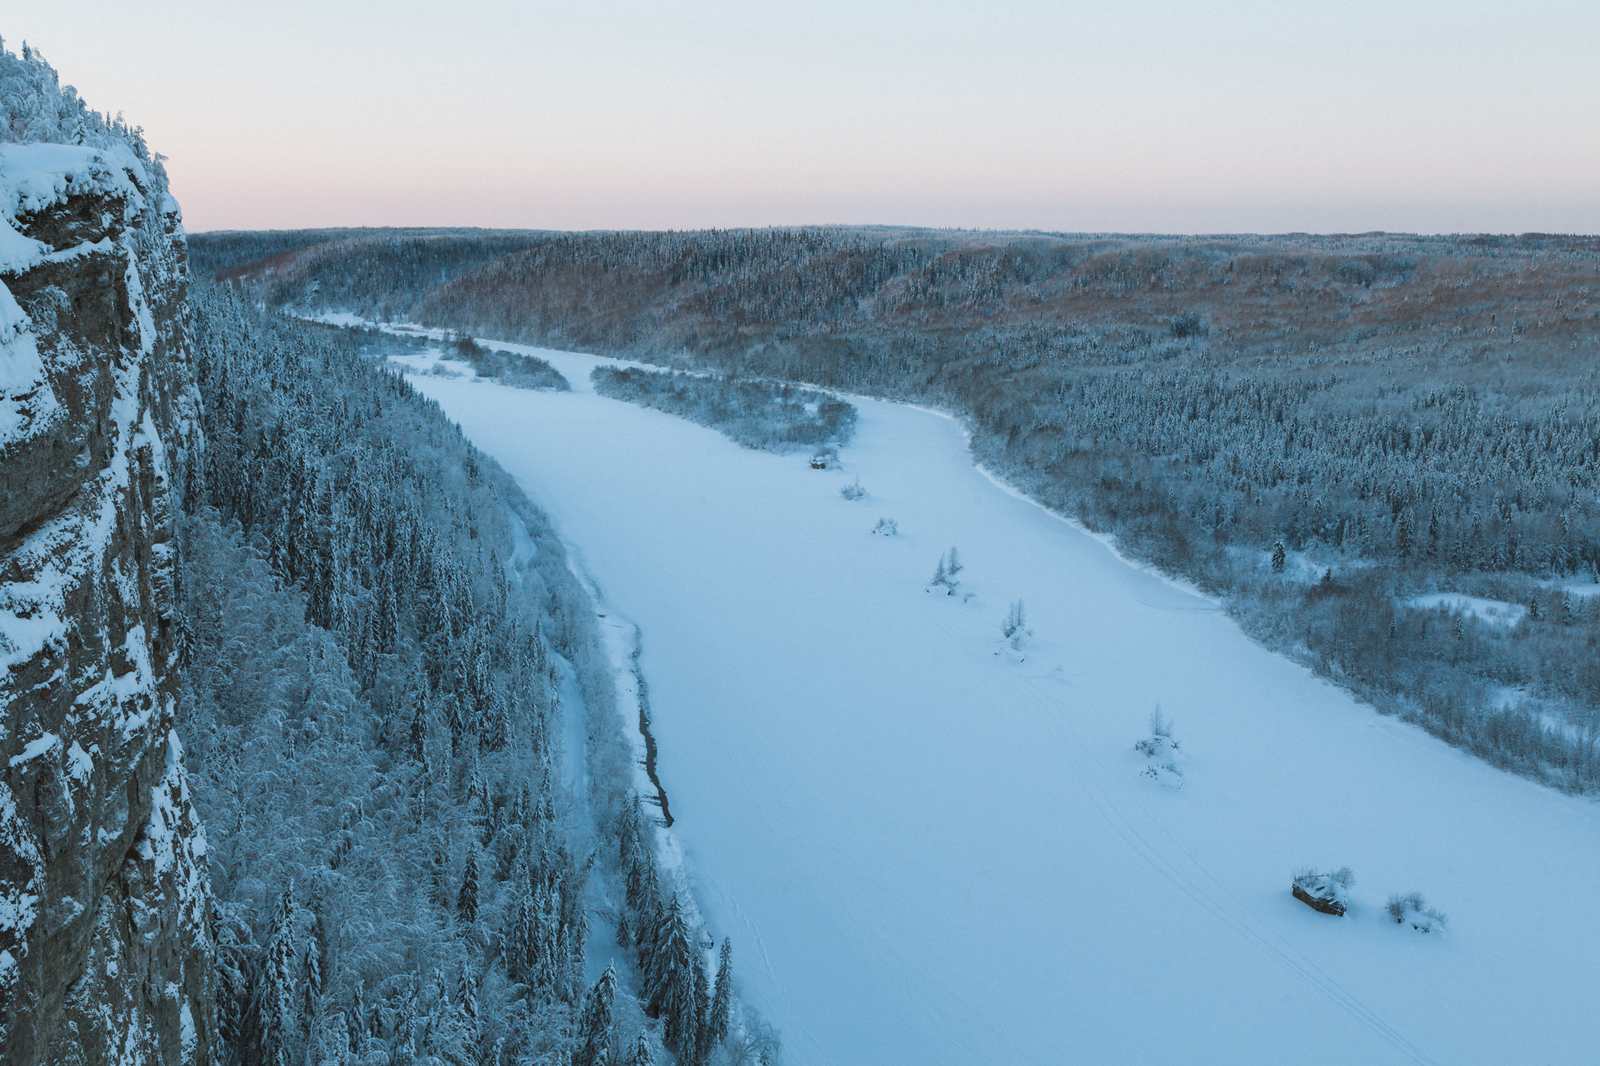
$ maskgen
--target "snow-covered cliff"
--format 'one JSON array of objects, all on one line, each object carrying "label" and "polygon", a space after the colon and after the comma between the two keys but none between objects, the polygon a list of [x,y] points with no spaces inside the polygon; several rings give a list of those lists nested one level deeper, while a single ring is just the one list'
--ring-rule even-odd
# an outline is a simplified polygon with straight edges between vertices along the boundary
[{"label": "snow-covered cliff", "polygon": [[[178,209],[137,135],[85,113],[68,89],[52,98],[53,73],[41,63],[0,53],[12,90],[43,70],[50,78],[32,98],[8,91],[9,129],[1,133],[0,154],[0,740],[0,1058],[9,1063],[209,1062],[213,1027],[204,837],[188,798],[182,750],[173,726],[177,682],[171,530],[185,458],[199,443],[184,316],[185,250]],[[77,144],[48,143],[39,119],[78,123]]]}]

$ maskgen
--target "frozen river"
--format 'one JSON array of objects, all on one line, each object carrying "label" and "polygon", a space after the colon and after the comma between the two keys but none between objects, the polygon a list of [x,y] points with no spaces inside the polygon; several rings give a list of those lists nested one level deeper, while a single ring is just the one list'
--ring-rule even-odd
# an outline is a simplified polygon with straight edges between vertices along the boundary
[{"label": "frozen river", "polygon": [[[731,936],[745,997],[783,1032],[786,1062],[800,1066],[1081,1063],[1568,1063],[1591,1060],[1600,1044],[1600,923],[1592,903],[1600,876],[1600,821],[1594,806],[1496,771],[1372,710],[1249,641],[1215,604],[1128,564],[1094,538],[1002,488],[974,467],[961,430],[949,417],[905,406],[860,400],[860,427],[837,472],[737,446],[710,429],[592,394],[589,356],[540,352],[572,381],[574,393],[533,393],[468,379],[411,377],[544,507],[609,606],[641,627],[662,771],[696,893],[715,933]],[[1353,908],[1343,920],[1318,915],[1289,896],[1290,871],[1303,864],[1354,868]],[[1159,702],[1182,745],[1182,788],[1150,780],[1134,747]],[[1446,935],[1421,935],[1387,921],[1385,899],[1418,890],[1450,915]],[[965,564],[958,597],[925,591],[940,556],[954,545]],[[1020,597],[1033,635],[1019,651],[1003,644],[999,624]],[[838,489],[858,476],[868,498],[848,502]],[[869,533],[880,516],[898,521],[896,538]]]}]

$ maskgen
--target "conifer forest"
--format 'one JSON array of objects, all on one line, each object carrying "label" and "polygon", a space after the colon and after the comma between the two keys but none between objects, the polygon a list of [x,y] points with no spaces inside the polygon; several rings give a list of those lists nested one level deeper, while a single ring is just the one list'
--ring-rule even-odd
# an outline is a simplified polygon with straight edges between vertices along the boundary
[{"label": "conifer forest", "polygon": [[[710,993],[695,920],[656,866],[648,813],[614,783],[575,797],[562,774],[559,709],[564,685],[600,713],[616,713],[598,676],[584,596],[542,514],[427,401],[374,361],[385,342],[282,319],[217,286],[197,285],[190,297],[207,452],[185,493],[178,594],[188,663],[180,712],[196,805],[209,830],[216,913],[218,1025],[228,1060],[244,1064],[373,1060],[458,1063],[540,1061],[571,1051],[574,1062],[631,1062],[651,1053],[643,1017],[662,1019],[661,1038],[682,1062],[708,1062],[729,1033],[729,969],[715,973],[720,1000]],[[647,998],[629,1011],[616,1001],[614,974],[590,987],[582,977],[597,867],[619,890],[609,904],[643,975]]]}]

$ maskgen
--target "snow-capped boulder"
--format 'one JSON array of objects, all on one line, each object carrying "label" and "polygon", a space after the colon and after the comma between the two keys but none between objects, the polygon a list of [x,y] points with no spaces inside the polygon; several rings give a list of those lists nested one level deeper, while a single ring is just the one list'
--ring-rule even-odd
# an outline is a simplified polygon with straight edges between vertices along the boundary
[{"label": "snow-capped boulder", "polygon": [[1355,879],[1349,867],[1343,867],[1335,871],[1325,872],[1309,869],[1297,871],[1293,878],[1292,891],[1294,897],[1317,911],[1336,916],[1343,916],[1348,910],[1348,890],[1353,886]]}]

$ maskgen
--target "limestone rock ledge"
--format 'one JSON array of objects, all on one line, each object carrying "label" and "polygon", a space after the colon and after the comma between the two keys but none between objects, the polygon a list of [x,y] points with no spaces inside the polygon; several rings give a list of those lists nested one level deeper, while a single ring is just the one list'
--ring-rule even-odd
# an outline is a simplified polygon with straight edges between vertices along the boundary
[{"label": "limestone rock ledge", "polygon": [[198,446],[196,404],[185,323],[186,258],[177,207],[145,163],[124,147],[0,144],[0,1060],[9,1064],[210,1063],[215,1031],[204,836],[188,796],[181,745],[173,729],[177,684],[173,524],[186,457]]}]

